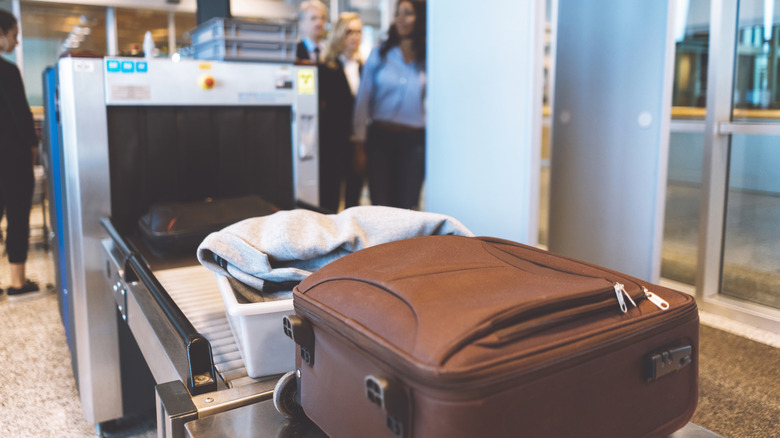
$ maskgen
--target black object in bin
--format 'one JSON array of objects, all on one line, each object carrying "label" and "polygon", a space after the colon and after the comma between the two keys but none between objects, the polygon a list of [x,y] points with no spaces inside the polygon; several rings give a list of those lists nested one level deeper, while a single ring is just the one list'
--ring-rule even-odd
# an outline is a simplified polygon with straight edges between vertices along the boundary
[{"label": "black object in bin", "polygon": [[194,254],[201,242],[211,233],[248,218],[270,215],[280,209],[255,194],[237,197],[193,202],[180,202],[158,203],[151,206],[148,212],[139,218],[138,223],[142,238],[147,247],[157,256],[165,256],[187,254]]}]

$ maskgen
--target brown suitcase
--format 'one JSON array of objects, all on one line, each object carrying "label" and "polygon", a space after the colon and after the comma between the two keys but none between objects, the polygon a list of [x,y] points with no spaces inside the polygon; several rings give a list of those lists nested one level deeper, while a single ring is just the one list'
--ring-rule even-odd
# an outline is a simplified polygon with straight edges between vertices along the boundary
[{"label": "brown suitcase", "polygon": [[596,266],[509,241],[487,238],[430,235],[371,247],[341,258],[311,275],[294,289],[295,315],[284,318],[285,331],[299,346],[295,375],[279,385],[289,388],[274,395],[278,406],[295,396],[306,415],[331,437],[423,437],[662,437],[686,425],[697,405],[698,350],[698,314],[694,297]]}]

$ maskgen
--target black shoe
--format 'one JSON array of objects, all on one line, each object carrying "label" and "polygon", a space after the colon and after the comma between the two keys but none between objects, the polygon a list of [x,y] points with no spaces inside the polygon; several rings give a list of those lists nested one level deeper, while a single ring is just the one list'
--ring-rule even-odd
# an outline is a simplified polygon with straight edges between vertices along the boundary
[{"label": "black shoe", "polygon": [[21,288],[17,288],[9,287],[7,290],[7,294],[9,297],[25,295],[26,294],[39,291],[39,287],[37,283],[28,279],[25,282]]}]

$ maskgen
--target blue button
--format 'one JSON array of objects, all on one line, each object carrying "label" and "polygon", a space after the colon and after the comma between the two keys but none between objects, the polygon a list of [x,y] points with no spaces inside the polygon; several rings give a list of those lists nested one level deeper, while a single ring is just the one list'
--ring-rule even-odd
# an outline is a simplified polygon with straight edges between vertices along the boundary
[{"label": "blue button", "polygon": [[117,60],[107,60],[106,63],[106,67],[108,72],[119,72],[120,70],[120,62]]},{"label": "blue button", "polygon": [[148,72],[148,63],[144,61],[140,61],[136,62],[136,71],[140,73],[144,73]]},{"label": "blue button", "polygon": [[130,73],[134,72],[134,63],[131,61],[122,61],[121,71],[124,73]]}]

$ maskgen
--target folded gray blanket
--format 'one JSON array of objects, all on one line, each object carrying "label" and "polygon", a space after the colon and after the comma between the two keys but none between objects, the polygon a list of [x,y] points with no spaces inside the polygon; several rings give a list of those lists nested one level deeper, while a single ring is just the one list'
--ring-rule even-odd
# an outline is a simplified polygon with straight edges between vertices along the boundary
[{"label": "folded gray blanket", "polygon": [[199,262],[211,270],[231,277],[261,291],[285,289],[284,285],[294,284],[330,262],[355,251],[378,244],[420,236],[448,234],[472,236],[471,232],[457,220],[446,215],[380,206],[360,206],[347,209],[338,214],[327,215],[303,209],[282,211],[267,216],[247,219],[229,226],[206,237],[197,250]]}]

